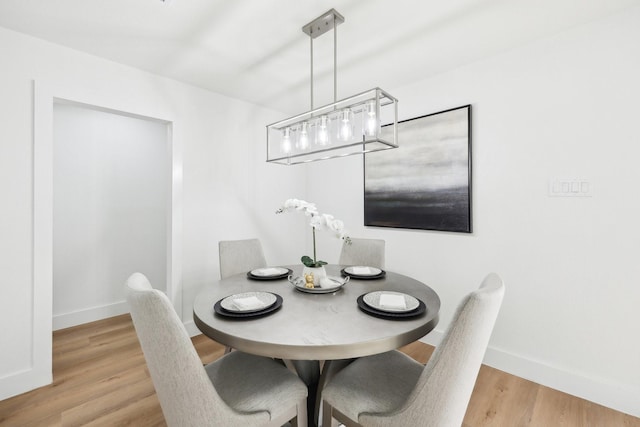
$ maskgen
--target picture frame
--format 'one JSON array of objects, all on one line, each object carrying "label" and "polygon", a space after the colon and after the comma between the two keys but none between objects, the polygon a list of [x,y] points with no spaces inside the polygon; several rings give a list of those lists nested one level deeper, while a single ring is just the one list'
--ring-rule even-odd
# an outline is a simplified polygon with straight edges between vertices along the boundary
[{"label": "picture frame", "polygon": [[368,226],[472,233],[472,207],[471,104],[397,122],[399,148],[364,155],[364,225]]}]

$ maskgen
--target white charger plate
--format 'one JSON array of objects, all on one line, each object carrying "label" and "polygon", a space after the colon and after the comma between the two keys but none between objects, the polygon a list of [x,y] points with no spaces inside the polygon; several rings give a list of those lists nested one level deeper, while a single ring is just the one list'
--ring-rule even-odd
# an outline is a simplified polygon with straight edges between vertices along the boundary
[{"label": "white charger plate", "polygon": [[[241,313],[250,313],[264,310],[272,306],[276,301],[276,297],[274,294],[266,292],[246,292],[229,296],[221,300],[220,304],[222,308],[230,312]],[[252,297],[253,295],[262,302],[262,306],[248,309],[242,309],[234,303],[235,299]]]},{"label": "white charger plate", "polygon": [[[364,295],[363,300],[368,306],[381,311],[392,313],[400,313],[414,311],[419,305],[419,301],[413,296],[398,292],[390,291],[374,291]],[[400,296],[404,296],[405,308],[397,307],[386,307],[380,304],[380,298],[383,294]]]},{"label": "white charger plate", "polygon": [[264,268],[260,268],[251,270],[250,274],[259,277],[265,277],[280,276],[284,274],[288,273],[288,269],[280,267],[266,267]]},{"label": "white charger plate", "polygon": [[[374,267],[364,266],[351,266],[344,268],[345,272],[351,275],[360,276],[376,276],[381,274],[382,270],[378,268]],[[357,272],[361,269],[368,269],[368,272]]]}]

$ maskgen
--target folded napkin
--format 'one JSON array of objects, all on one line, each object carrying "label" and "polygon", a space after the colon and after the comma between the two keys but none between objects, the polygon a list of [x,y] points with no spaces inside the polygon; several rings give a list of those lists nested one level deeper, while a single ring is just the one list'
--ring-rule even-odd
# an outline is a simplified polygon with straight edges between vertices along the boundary
[{"label": "folded napkin", "polygon": [[282,269],[278,268],[272,268],[274,267],[270,268],[263,268],[257,269],[252,271],[252,274],[262,276],[272,276],[282,274]]},{"label": "folded napkin", "polygon": [[250,310],[263,308],[265,306],[264,302],[255,296],[249,296],[251,297],[234,298],[232,302],[239,310]]},{"label": "folded napkin", "polygon": [[405,299],[403,295],[387,294],[382,293],[379,298],[379,303],[380,307],[390,309],[406,309],[406,304]]},{"label": "folded napkin", "polygon": [[362,266],[353,266],[351,270],[353,274],[360,275],[369,275],[374,274],[374,272],[370,267]]}]

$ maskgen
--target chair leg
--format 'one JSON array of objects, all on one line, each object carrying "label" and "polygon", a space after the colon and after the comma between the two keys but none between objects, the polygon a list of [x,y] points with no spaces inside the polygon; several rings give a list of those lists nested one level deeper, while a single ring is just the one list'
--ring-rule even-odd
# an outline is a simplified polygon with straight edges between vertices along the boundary
[{"label": "chair leg", "polygon": [[293,419],[292,423],[292,427],[308,427],[307,404],[306,398],[300,401],[297,405],[297,416]]},{"label": "chair leg", "polygon": [[339,359],[337,360],[329,360],[322,362],[322,368],[320,377],[318,382],[315,406],[316,419],[315,420],[316,424],[319,424],[317,417],[320,411],[320,406],[322,403],[322,392],[326,384],[332,379],[335,374],[354,361],[356,359]]},{"label": "chair leg", "polygon": [[322,401],[322,427],[336,427],[340,424],[333,417],[333,409],[331,405],[326,402],[328,401]]},{"label": "chair leg", "polygon": [[289,407],[286,411],[282,412],[279,417],[273,418],[264,426],[266,427],[280,427],[284,426],[291,427],[308,427],[307,404],[306,397],[297,402],[294,406]]}]

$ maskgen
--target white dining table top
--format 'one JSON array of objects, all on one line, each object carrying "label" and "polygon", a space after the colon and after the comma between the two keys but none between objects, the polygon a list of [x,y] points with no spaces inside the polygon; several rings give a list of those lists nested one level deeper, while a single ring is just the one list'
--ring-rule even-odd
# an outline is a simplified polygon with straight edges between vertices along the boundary
[{"label": "white dining table top", "polygon": [[[388,271],[382,279],[368,280],[352,279],[337,292],[325,294],[311,294],[298,291],[287,279],[273,280],[251,280],[245,273],[213,282],[205,286],[197,295],[194,301],[193,316],[196,326],[207,336],[220,343],[248,353],[291,360],[331,360],[353,358],[376,354],[395,349],[419,339],[431,331],[437,325],[440,306],[440,300],[436,292],[424,283],[404,275]],[[356,302],[358,297],[368,292],[381,290],[402,292],[414,296],[426,304],[426,312],[418,317],[399,320],[392,320],[374,317],[360,310]],[[230,295],[252,291],[264,291],[281,295],[283,302],[280,309],[262,317],[247,319],[231,319],[215,314],[213,307],[216,302]],[[327,275],[339,277],[342,266],[327,265]],[[300,276],[303,267],[299,266],[286,266],[292,269],[294,276]]]}]

